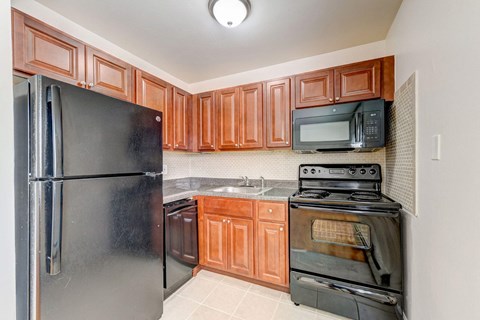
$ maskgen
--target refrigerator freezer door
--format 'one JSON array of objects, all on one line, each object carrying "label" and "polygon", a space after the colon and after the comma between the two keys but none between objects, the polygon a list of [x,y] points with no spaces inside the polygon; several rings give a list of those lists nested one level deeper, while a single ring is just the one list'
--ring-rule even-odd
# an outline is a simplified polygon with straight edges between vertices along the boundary
[{"label": "refrigerator freezer door", "polygon": [[41,76],[30,77],[30,107],[31,112],[30,125],[30,151],[32,159],[30,167],[31,178],[35,179],[48,177],[61,178],[116,175],[145,172],[162,172],[162,113],[146,108]]},{"label": "refrigerator freezer door", "polygon": [[137,319],[158,319],[162,316],[163,290],[163,212],[162,177],[134,176],[56,181],[40,181],[32,182],[32,199],[33,243],[30,269],[32,274],[31,303],[30,311],[37,319],[48,320],[67,319],[71,320],[82,319],[124,320]]}]

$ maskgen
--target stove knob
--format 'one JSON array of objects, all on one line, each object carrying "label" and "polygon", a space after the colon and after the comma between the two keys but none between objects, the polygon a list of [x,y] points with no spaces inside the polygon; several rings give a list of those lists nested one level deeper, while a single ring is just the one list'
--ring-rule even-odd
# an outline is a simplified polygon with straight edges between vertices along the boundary
[{"label": "stove knob", "polygon": [[349,171],[350,174],[353,175],[356,173],[356,169],[354,168],[350,168]]},{"label": "stove knob", "polygon": [[304,168],[306,169],[303,169],[303,173],[306,174],[308,173],[308,169]]},{"label": "stove knob", "polygon": [[374,175],[378,172],[376,170],[372,168],[372,169],[369,170],[369,173],[372,175]]},{"label": "stove knob", "polygon": [[360,174],[364,175],[366,172],[366,170],[365,169],[361,169],[360,172]]},{"label": "stove knob", "polygon": [[311,173],[314,174],[316,173],[316,170],[315,169],[311,169]]}]

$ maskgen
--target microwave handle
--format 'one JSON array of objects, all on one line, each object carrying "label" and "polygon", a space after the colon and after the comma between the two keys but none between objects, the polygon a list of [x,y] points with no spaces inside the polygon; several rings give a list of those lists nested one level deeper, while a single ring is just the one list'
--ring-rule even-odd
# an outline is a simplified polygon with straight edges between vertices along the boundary
[{"label": "microwave handle", "polygon": [[360,137],[363,132],[363,114],[359,112],[358,111],[355,115],[355,130],[356,128],[355,137],[355,142],[361,142],[361,137]]}]

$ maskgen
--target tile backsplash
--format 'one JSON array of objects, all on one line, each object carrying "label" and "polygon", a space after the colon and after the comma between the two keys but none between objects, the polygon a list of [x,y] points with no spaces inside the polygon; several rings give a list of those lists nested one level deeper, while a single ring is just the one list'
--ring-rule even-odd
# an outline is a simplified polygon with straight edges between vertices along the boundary
[{"label": "tile backsplash", "polygon": [[395,100],[389,111],[388,119],[389,127],[387,136],[386,157],[386,168],[387,176],[385,188],[385,193],[393,199],[401,203],[405,210],[410,213],[416,215],[416,94],[415,90],[416,86],[416,78],[414,73],[398,90],[395,94]]},{"label": "tile backsplash", "polygon": [[274,180],[297,180],[298,176],[298,165],[308,163],[377,163],[382,166],[383,176],[385,176],[385,152],[383,149],[375,152],[356,153],[312,154],[298,154],[292,151],[257,151],[206,153],[186,153],[164,152],[164,162],[168,167],[168,174],[164,176],[166,180],[188,177],[229,178],[236,178],[247,175],[249,178],[257,179],[262,175],[265,179]]}]

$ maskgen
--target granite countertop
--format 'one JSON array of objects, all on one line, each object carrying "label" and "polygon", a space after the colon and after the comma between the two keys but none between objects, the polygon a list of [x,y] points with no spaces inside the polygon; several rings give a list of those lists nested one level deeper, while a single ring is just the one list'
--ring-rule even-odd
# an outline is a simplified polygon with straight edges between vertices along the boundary
[{"label": "granite countertop", "polygon": [[[288,199],[297,189],[296,181],[289,181],[267,180],[265,187],[272,189],[256,195],[248,194],[230,193],[214,192],[210,190],[222,186],[237,186],[240,180],[236,179],[195,178],[183,178],[181,179],[170,180],[164,181],[163,196],[164,203],[166,203],[194,196],[212,196],[236,198],[245,198],[258,200],[287,201]],[[261,181],[253,180],[252,185],[256,186]]]}]

